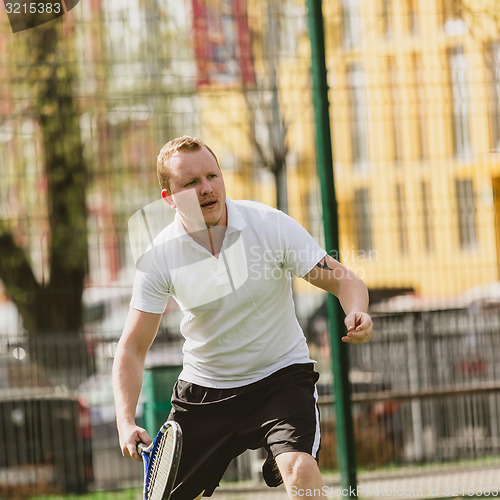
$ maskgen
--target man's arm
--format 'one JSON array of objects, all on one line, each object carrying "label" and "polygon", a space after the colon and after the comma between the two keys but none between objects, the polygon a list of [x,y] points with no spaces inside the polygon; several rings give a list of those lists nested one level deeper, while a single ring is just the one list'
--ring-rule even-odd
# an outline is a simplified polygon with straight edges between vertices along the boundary
[{"label": "man's arm", "polygon": [[135,414],[141,388],[145,357],[156,335],[162,315],[143,312],[130,308],[125,326],[118,344],[113,365],[113,390],[115,402],[117,427],[119,433],[120,445],[123,456],[140,461],[142,460],[136,449],[137,443],[141,441],[148,444],[152,441],[145,430],[137,426],[135,422]]},{"label": "man's arm", "polygon": [[304,278],[309,282],[318,287],[337,296],[346,315],[345,322],[348,332],[346,336],[342,337],[343,342],[358,344],[366,342],[371,338],[373,331],[373,324],[370,316],[367,312],[368,306],[368,292],[365,284],[356,274],[328,255],[326,255]]}]

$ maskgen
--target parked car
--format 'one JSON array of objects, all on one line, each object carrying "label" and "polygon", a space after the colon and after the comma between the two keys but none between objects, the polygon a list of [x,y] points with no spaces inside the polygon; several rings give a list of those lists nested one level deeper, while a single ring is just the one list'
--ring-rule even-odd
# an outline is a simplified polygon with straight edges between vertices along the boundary
[{"label": "parked car", "polygon": [[0,391],[0,431],[3,443],[0,449],[0,471],[2,479],[0,483],[0,497],[5,498],[11,490],[32,491],[39,493],[41,485],[46,492],[54,491],[80,493],[86,492],[93,481],[93,472],[90,419],[88,408],[71,391],[60,388],[24,388]]}]

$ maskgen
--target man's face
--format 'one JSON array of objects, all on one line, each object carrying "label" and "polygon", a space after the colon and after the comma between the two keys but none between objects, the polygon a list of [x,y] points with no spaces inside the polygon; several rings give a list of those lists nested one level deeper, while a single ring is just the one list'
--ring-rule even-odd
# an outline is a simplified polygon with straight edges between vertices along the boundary
[{"label": "man's face", "polygon": [[205,147],[195,152],[189,152],[181,151],[174,154],[170,159],[170,192],[162,189],[162,195],[169,204],[179,212],[184,224],[192,227],[227,225],[226,206],[225,202],[226,192],[223,177],[214,157]]}]

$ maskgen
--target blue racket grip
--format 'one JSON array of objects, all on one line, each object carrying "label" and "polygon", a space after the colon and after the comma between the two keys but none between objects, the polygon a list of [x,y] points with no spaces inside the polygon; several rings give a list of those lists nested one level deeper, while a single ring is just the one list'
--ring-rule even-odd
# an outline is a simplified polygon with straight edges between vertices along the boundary
[{"label": "blue racket grip", "polygon": [[150,447],[141,442],[137,446],[137,451],[141,454],[143,461],[144,473],[143,496],[144,500],[148,500],[148,493],[147,495],[148,487],[148,472],[150,460],[150,456],[148,452]]}]

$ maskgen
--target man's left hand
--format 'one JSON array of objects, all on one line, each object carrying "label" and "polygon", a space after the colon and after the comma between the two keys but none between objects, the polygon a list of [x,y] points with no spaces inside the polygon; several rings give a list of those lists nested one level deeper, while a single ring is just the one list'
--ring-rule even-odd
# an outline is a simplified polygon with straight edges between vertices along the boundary
[{"label": "man's left hand", "polygon": [[346,343],[357,344],[363,344],[371,339],[373,332],[373,323],[370,315],[363,312],[352,312],[345,317],[345,322],[348,332],[346,336],[342,337],[342,341]]}]

